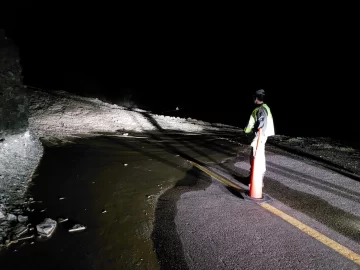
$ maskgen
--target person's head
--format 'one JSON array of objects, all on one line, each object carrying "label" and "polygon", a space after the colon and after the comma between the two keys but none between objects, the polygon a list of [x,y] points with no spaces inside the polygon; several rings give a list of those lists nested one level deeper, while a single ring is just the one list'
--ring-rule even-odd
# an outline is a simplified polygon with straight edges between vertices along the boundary
[{"label": "person's head", "polygon": [[264,89],[258,89],[260,90],[256,90],[253,95],[253,99],[255,104],[262,104],[264,102],[265,98],[265,93]]}]

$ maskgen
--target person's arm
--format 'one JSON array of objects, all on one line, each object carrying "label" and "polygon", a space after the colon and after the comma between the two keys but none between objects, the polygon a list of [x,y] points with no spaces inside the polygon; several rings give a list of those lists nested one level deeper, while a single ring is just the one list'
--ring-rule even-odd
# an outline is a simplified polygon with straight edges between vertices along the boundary
[{"label": "person's arm", "polygon": [[254,127],[256,120],[256,111],[254,110],[250,117],[249,121],[247,126],[245,127],[244,132],[247,134],[251,133]]},{"label": "person's arm", "polygon": [[261,129],[265,130],[267,125],[267,113],[265,108],[261,106],[257,112],[257,119],[256,128],[257,130],[261,128]]}]

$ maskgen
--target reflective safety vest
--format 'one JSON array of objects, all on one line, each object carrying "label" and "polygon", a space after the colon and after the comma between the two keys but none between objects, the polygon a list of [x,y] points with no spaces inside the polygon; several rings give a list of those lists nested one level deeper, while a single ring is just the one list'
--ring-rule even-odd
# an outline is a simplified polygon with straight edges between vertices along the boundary
[{"label": "reflective safety vest", "polygon": [[245,133],[249,133],[254,130],[256,135],[258,129],[261,128],[262,130],[262,134],[267,137],[275,135],[274,125],[273,121],[273,117],[271,113],[270,108],[265,104],[261,104],[261,105],[254,109],[254,110],[251,115],[247,126],[244,130]]}]

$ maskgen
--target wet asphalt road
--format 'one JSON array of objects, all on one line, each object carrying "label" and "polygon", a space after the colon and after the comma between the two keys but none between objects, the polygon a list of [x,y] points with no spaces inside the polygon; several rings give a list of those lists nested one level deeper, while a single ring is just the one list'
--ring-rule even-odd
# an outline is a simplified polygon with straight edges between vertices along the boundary
[{"label": "wet asphalt road", "polygon": [[[183,135],[179,133],[163,135],[154,133],[136,135],[135,137],[107,136],[78,140],[72,144],[64,146],[46,147],[44,156],[29,190],[29,195],[37,202],[31,205],[35,211],[29,214],[31,223],[35,225],[49,217],[55,220],[60,217],[68,218],[69,222],[58,224],[58,228],[51,239],[25,242],[22,246],[13,244],[9,250],[0,254],[1,269],[22,269],[26,267],[41,269],[157,269],[158,265],[151,238],[153,227],[156,200],[165,190],[172,187],[189,174],[190,166],[180,155],[189,155],[200,160],[216,162],[236,155],[236,148],[232,149],[229,143],[214,139],[214,136]],[[67,230],[76,223],[87,226],[86,231],[70,234]],[[195,173],[186,184],[196,183],[197,179]],[[227,144],[227,149],[221,149],[222,144]]]},{"label": "wet asphalt road", "polygon": [[[280,269],[360,269],[358,265],[254,203],[244,200],[242,196],[190,165],[185,159],[192,158],[244,188],[241,182],[248,169],[248,147],[231,142],[236,140],[237,135],[225,134],[192,135],[151,133],[137,136],[142,138],[107,136],[79,140],[68,146],[46,148],[44,157],[29,192],[37,203],[33,204],[34,211],[30,216],[30,222],[35,225],[46,218],[68,217],[70,222],[60,224],[50,240],[37,240],[15,245],[0,254],[0,269],[20,269],[26,268],[49,269]],[[272,147],[268,147],[267,158],[268,167],[264,191],[273,198],[272,205],[352,250],[360,255],[360,183],[327,169]],[[88,228],[83,232],[71,234],[66,231],[74,223],[84,224]]]}]

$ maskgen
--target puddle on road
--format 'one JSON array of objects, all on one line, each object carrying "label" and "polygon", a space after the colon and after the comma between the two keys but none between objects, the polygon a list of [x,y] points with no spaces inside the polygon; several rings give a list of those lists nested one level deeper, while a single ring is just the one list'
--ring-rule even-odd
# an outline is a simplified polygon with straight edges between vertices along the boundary
[{"label": "puddle on road", "polygon": [[[214,140],[210,144],[194,148],[197,142],[184,144],[176,142],[166,151],[167,146],[133,138],[120,138],[98,137],[96,138],[79,140],[70,145],[46,148],[44,156],[28,194],[38,202],[31,205],[35,210],[30,216],[30,224],[37,225],[46,218],[69,218],[67,222],[59,224],[53,236],[48,240],[34,240],[35,244],[14,245],[0,255],[1,269],[18,269],[25,267],[44,269],[157,269],[158,265],[151,238],[156,199],[163,192],[185,176],[190,167],[185,160],[171,151],[177,149],[195,157],[202,157],[207,161],[214,161],[229,157],[231,153],[213,152]],[[69,233],[68,228],[77,223],[88,227],[84,232]]]}]

